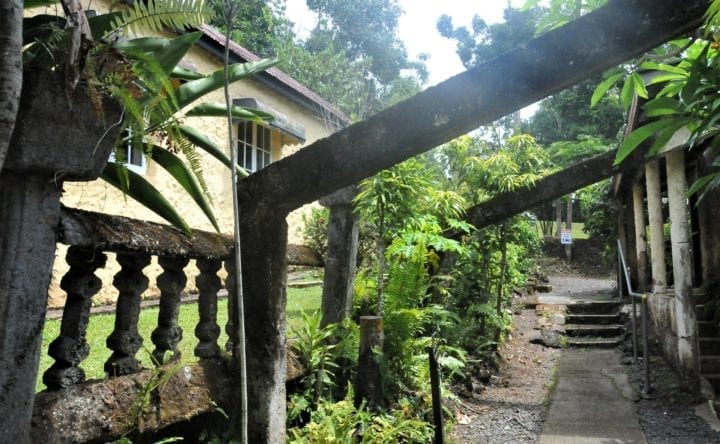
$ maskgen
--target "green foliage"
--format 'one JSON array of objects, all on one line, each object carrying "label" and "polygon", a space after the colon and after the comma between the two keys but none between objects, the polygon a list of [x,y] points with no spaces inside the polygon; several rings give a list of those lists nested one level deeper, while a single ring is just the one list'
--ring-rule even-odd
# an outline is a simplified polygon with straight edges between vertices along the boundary
[{"label": "green foliage", "polygon": [[591,238],[596,239],[604,243],[604,255],[606,260],[614,260],[615,256],[617,233],[617,209],[615,203],[615,199],[611,198],[611,181],[608,180],[589,186],[578,192],[578,198],[580,202],[581,214],[585,222],[583,230],[589,234]]},{"label": "green foliage", "polygon": [[[608,145],[614,144],[617,140],[624,121],[623,109],[620,103],[619,91],[614,84],[606,86],[601,77],[596,76],[551,96],[541,101],[539,108],[521,127],[522,131],[533,135],[540,144],[547,146],[560,141],[577,141],[584,137],[590,137],[599,140]],[[601,85],[606,88],[606,93],[600,98],[595,97],[597,85]],[[598,101],[594,107],[587,106],[593,100]]]},{"label": "green foliage", "polygon": [[320,254],[324,261],[327,259],[327,232],[329,220],[329,210],[324,207],[313,207],[309,213],[303,213],[302,218],[302,233],[304,244]]},{"label": "green foliage", "polygon": [[607,0],[550,0],[547,2],[541,2],[541,0],[527,0],[521,10],[527,10],[531,8],[535,8],[542,3],[543,7],[543,11],[542,18],[538,21],[536,33],[541,34],[564,25],[586,13],[596,9],[607,3]]},{"label": "green foliage", "polygon": [[305,375],[301,380],[301,390],[291,394],[288,404],[288,421],[295,422],[315,409],[320,401],[329,397],[336,386],[337,378],[339,372],[353,366],[357,361],[357,354],[359,347],[359,331],[357,326],[348,320],[341,325],[332,324],[324,327],[320,325],[321,317],[318,311],[308,315],[303,311],[301,326],[291,328],[293,339],[289,344],[305,371]]},{"label": "green foliage", "polygon": [[464,26],[454,27],[450,16],[444,14],[437,20],[436,27],[442,36],[456,41],[456,51],[465,67],[469,68],[492,59],[530,41],[534,36],[538,10],[532,9],[522,11],[512,7],[508,4],[504,11],[504,22],[497,23],[488,25],[480,16],[475,15],[472,20],[471,30]]},{"label": "green foliage", "polygon": [[[226,164],[231,164],[221,150],[180,123],[182,109],[203,96],[224,86],[224,70],[205,76],[178,69],[177,65],[202,34],[193,31],[174,38],[144,37],[121,41],[115,37],[121,32],[135,32],[145,29],[158,32],[166,28],[179,29],[198,28],[211,15],[203,0],[135,1],[132,6],[87,19],[96,40],[82,61],[82,78],[97,113],[102,116],[102,96],[110,95],[121,104],[124,110],[121,126],[126,129],[116,143],[115,156],[116,163],[110,163],[103,174],[107,180],[189,235],[191,230],[179,214],[157,189],[138,175],[132,174],[124,167],[125,153],[129,146],[140,149],[151,161],[155,153],[157,163],[167,171],[198,205],[215,228],[220,230],[211,208],[211,199],[195,147],[205,149]],[[66,34],[64,17],[42,16],[27,18],[25,30],[24,69],[64,70]],[[255,74],[271,66],[273,61],[264,61],[230,66],[230,82]],[[234,118],[266,123],[273,118],[267,114],[233,107]],[[224,115],[225,105],[205,105],[191,108],[186,116],[205,116]]]},{"label": "green foliage", "polygon": [[302,428],[292,428],[288,430],[288,443],[311,443],[315,444],[348,443],[431,442],[433,434],[433,429],[429,424],[413,417],[412,412],[404,409],[398,409],[388,413],[372,414],[366,410],[364,403],[357,408],[353,405],[353,394],[350,390],[344,399],[338,402],[325,401],[321,403],[311,416],[311,421]]},{"label": "green foliage", "polygon": [[159,32],[167,28],[185,30],[199,27],[213,15],[203,0],[165,0],[161,1],[149,0],[146,1],[135,1],[130,7],[121,9],[119,16],[115,21],[113,26],[117,31],[126,30],[137,33],[143,30],[148,30]]},{"label": "green foliage", "polygon": [[[247,49],[261,57],[273,57],[276,53],[274,49],[275,41],[291,30],[291,23],[284,16],[285,0],[246,0],[241,2],[233,2],[237,9],[230,31],[231,39]],[[223,33],[228,32],[223,7],[223,0],[209,0],[208,2],[214,13],[214,17],[210,20],[210,24]]]}]

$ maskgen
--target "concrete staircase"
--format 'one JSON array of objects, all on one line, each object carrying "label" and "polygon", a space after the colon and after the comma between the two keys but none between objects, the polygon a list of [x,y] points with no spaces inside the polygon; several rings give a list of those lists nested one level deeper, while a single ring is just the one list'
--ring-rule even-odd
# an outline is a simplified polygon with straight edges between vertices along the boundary
[{"label": "concrete staircase", "polygon": [[565,316],[565,334],[568,346],[575,347],[600,347],[609,348],[621,345],[625,338],[625,328],[621,314],[622,302],[615,300],[579,300],[568,304]]},{"label": "concrete staircase", "polygon": [[714,318],[714,314],[703,305],[697,305],[696,310],[698,321],[698,334],[699,354],[700,374],[710,383],[714,390],[716,395],[720,393],[720,329],[718,323]]}]

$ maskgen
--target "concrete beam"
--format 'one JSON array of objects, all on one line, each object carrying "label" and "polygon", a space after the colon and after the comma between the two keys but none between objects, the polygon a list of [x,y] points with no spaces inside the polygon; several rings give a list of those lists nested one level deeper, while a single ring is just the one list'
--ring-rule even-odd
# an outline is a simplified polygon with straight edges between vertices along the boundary
[{"label": "concrete beam", "polygon": [[407,100],[317,142],[243,180],[239,185],[240,200],[245,203],[261,199],[289,211],[434,147],[573,85],[593,75],[649,50],[670,39],[698,27],[707,6],[706,0],[627,0],[612,1],[606,6],[531,41],[525,45],[458,75]]}]

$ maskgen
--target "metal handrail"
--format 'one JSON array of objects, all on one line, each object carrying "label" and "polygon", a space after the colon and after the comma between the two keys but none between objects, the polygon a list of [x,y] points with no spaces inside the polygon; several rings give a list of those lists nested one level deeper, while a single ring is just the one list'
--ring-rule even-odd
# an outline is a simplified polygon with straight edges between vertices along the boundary
[{"label": "metal handrail", "polygon": [[[644,388],[643,392],[646,394],[650,392],[649,364],[648,353],[648,337],[649,333],[648,328],[648,295],[644,293],[638,293],[633,291],[621,243],[619,239],[617,239],[619,276],[624,276],[625,281],[628,294],[631,298],[632,306],[633,349],[633,362],[636,364],[638,360],[637,345],[637,320],[636,301],[641,301],[641,308],[643,335],[643,356],[644,378]],[[621,301],[623,297],[623,289],[622,282],[619,282],[618,293]]]}]

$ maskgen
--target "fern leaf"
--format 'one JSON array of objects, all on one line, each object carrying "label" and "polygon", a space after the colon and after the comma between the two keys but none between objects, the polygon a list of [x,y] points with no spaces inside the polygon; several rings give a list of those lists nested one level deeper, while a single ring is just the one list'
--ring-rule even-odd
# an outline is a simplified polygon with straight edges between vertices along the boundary
[{"label": "fern leaf", "polygon": [[198,28],[212,17],[212,13],[203,0],[148,0],[147,5],[142,1],[135,1],[132,7],[122,10],[114,25],[116,29],[137,33],[146,30],[159,32],[166,28],[170,28],[184,30],[190,28]]}]

